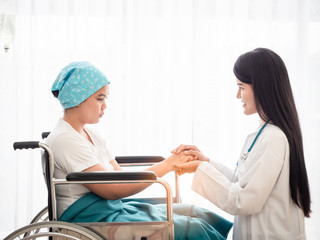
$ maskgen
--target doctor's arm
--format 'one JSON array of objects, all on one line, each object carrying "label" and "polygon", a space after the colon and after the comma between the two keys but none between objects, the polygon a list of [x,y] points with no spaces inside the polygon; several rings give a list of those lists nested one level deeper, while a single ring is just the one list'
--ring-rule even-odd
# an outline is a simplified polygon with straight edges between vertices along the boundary
[{"label": "doctor's arm", "polygon": [[177,165],[176,167],[182,170],[177,173],[181,175],[185,173],[191,173],[196,171],[201,162],[208,162],[211,164],[231,181],[235,180],[233,178],[232,180],[234,171],[222,164],[212,160],[205,156],[196,146],[192,145],[186,145],[182,144],[172,151],[172,153],[176,153],[179,154],[181,153],[187,156],[189,156],[193,158],[193,160],[198,160],[200,161],[189,162],[182,164],[182,163]]},{"label": "doctor's arm", "polygon": [[203,163],[200,165],[195,173],[192,186],[192,189],[228,213],[235,215],[248,215],[255,214],[261,211],[275,185],[283,166],[286,153],[287,155],[288,145],[285,136],[276,136],[276,139],[270,139],[263,141],[258,145],[254,155],[251,156],[252,164],[241,177],[240,181],[233,183],[227,177],[220,173],[214,166],[207,163]]}]

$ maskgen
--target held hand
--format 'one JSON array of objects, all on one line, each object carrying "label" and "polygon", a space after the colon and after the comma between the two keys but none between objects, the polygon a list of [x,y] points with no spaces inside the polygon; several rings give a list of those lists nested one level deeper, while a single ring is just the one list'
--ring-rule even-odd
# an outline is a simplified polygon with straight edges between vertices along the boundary
[{"label": "held hand", "polygon": [[186,150],[188,150],[201,151],[194,145],[186,145],[183,144],[179,145],[179,146],[170,152],[175,153],[177,153],[178,154]]},{"label": "held hand", "polygon": [[197,161],[190,161],[185,163],[179,164],[174,165],[175,169],[175,171],[179,174],[177,175],[182,175],[186,173],[192,173],[196,171],[198,167],[203,161],[195,160]]},{"label": "held hand", "polygon": [[167,164],[172,168],[170,169],[174,170],[174,166],[177,164],[182,164],[193,160],[193,157],[191,156],[186,155],[182,153],[178,154],[173,154],[165,160],[166,164]]},{"label": "held hand", "polygon": [[205,161],[209,162],[209,158],[204,155],[196,146],[192,145],[185,145],[181,144],[181,145],[177,147],[177,148],[170,152],[178,154],[182,153],[193,158],[193,160],[196,160]]}]

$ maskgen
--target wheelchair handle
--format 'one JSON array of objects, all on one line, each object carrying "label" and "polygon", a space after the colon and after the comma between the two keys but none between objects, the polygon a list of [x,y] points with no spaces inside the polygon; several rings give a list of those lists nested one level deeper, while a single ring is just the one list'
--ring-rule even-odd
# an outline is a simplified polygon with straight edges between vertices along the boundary
[{"label": "wheelchair handle", "polygon": [[42,132],[42,136],[41,134],[42,138],[43,139],[47,138],[50,133],[51,132]]},{"label": "wheelchair handle", "polygon": [[26,141],[22,142],[14,142],[13,146],[14,150],[21,149],[30,149],[30,148],[32,149],[39,148],[39,141]]}]

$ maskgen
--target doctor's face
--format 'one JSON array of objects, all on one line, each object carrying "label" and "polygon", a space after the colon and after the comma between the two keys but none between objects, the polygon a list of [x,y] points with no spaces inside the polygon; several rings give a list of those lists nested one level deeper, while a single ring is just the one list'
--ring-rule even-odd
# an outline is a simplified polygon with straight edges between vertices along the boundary
[{"label": "doctor's face", "polygon": [[256,113],[257,113],[256,105],[255,102],[253,89],[251,84],[247,84],[242,82],[237,79],[237,84],[239,88],[237,94],[237,98],[241,99],[242,103],[243,101],[244,114],[246,115],[250,115]]}]

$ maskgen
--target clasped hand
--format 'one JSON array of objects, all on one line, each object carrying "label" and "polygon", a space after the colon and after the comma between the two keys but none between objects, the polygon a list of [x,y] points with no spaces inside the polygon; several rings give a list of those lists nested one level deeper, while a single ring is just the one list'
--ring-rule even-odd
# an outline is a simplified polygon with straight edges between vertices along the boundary
[{"label": "clasped hand", "polygon": [[196,146],[192,145],[183,145],[183,144],[171,151],[172,155],[169,157],[172,162],[172,166],[174,171],[175,171],[180,175],[181,175],[185,173],[190,173],[195,172],[200,164],[204,161],[209,161],[209,158],[204,155]]}]

